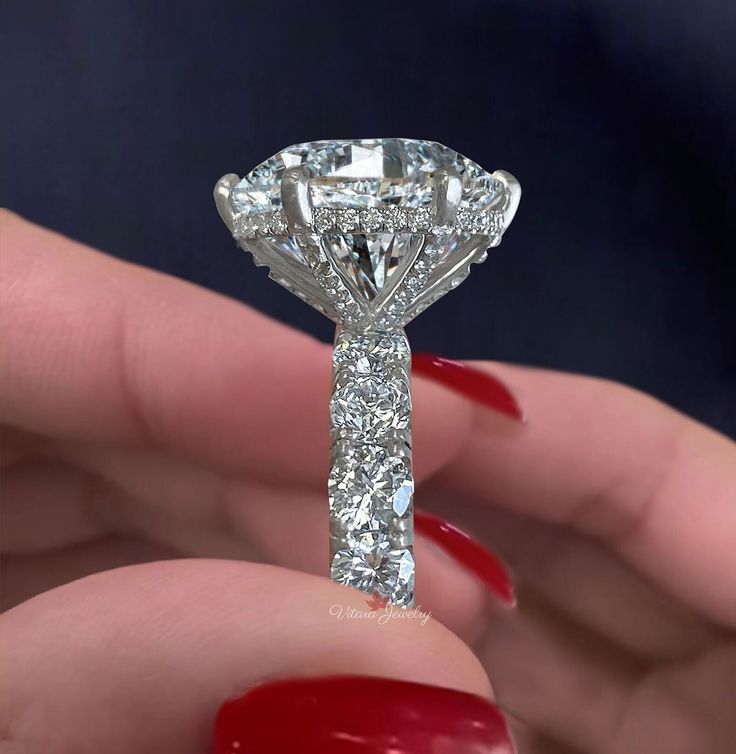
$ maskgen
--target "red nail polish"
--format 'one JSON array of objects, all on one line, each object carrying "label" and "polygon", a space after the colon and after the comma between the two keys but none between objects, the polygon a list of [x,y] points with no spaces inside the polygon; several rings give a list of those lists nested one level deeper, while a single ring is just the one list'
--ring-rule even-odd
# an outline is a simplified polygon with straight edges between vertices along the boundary
[{"label": "red nail polish", "polygon": [[442,688],[375,677],[333,677],[284,680],[257,687],[238,699],[225,702],[217,716],[212,754],[275,754],[290,752],[305,754],[423,754],[440,751],[444,754],[513,754],[514,750],[504,718],[495,706],[481,697]]},{"label": "red nail polish", "polygon": [[477,541],[445,520],[415,509],[414,519],[415,531],[430,539],[460,564],[479,578],[488,588],[495,595],[510,607],[516,606],[516,599],[512,583],[508,573],[499,559]]},{"label": "red nail polish", "polygon": [[444,358],[433,354],[417,353],[412,355],[412,368],[415,373],[428,378],[472,400],[522,423],[525,419],[522,409],[512,391],[499,379],[485,372],[462,363]]}]

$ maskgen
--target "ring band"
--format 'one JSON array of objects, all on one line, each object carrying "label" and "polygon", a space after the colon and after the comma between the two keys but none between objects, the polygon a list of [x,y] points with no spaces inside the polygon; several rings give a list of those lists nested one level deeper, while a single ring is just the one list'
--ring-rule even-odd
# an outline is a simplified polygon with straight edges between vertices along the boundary
[{"label": "ring band", "polygon": [[333,390],[330,406],[331,428],[331,465],[328,484],[330,513],[331,569],[332,580],[384,598],[399,606],[411,606],[414,593],[413,523],[412,499],[414,486],[411,465],[411,431],[410,356],[408,340],[402,330],[356,332],[338,328],[333,355]]},{"label": "ring band", "polygon": [[330,575],[333,581],[359,589],[399,607],[414,605],[415,567],[413,548],[413,491],[411,425],[410,348],[403,328],[414,317],[466,278],[473,263],[485,261],[488,247],[497,246],[516,211],[520,196],[519,183],[505,171],[487,172],[468,159],[438,143],[406,139],[377,139],[311,142],[286,148],[240,179],[235,173],[224,176],[214,188],[218,211],[240,246],[252,253],[256,264],[269,266],[271,277],[338,324],[333,352],[333,385],[330,403],[331,461],[328,483],[330,518]]}]

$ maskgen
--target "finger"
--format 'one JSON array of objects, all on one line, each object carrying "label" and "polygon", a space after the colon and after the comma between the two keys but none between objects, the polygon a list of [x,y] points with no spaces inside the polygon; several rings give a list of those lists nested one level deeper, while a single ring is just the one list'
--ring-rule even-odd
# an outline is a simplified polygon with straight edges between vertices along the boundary
[{"label": "finger", "polygon": [[[237,303],[178,280],[112,259],[4,212],[0,217],[1,296],[3,320],[1,410],[6,423],[31,431],[63,437],[124,443],[146,443],[194,457],[219,469],[282,478],[286,458],[292,480],[321,481],[328,452],[327,404],[331,375],[329,348],[310,338],[278,324]],[[443,464],[455,451],[466,432],[471,414],[462,400],[426,383],[414,398],[419,411],[415,427],[417,474],[427,475]]]},{"label": "finger", "polygon": [[[162,546],[197,557],[255,560],[323,576],[330,573],[327,509],[322,495],[262,485],[247,479],[232,478],[220,491],[219,525],[211,528],[203,527],[198,517],[172,517],[167,508],[174,508],[170,501],[157,500],[156,505],[126,504],[125,512],[131,527]],[[472,642],[481,635],[487,622],[488,596],[482,584],[424,538],[416,536],[414,553],[417,566],[417,606],[437,619],[466,641]]]},{"label": "finger", "polygon": [[[337,620],[333,605],[352,605],[353,592],[316,578],[269,567],[218,561],[179,561],[121,569],[81,580],[25,603],[3,617],[4,658],[2,719],[5,741],[25,751],[45,750],[52,739],[60,750],[115,753],[173,751],[196,754],[206,751],[216,711],[223,701],[267,680],[286,677],[346,674],[382,676],[488,695],[488,681],[474,656],[453,635],[434,621],[390,620],[380,624],[372,620]],[[370,700],[355,699],[357,706]]]},{"label": "finger", "polygon": [[3,472],[3,525],[0,531],[0,552],[17,554],[59,548],[92,540],[110,531],[96,512],[95,498],[104,488],[95,475],[83,473],[59,461],[46,462],[22,463]]},{"label": "finger", "polygon": [[616,553],[672,593],[712,618],[736,626],[736,446],[728,439],[637,392],[598,380],[498,365],[492,368],[521,394],[530,419],[526,432],[503,432],[490,412],[478,412],[473,437],[443,475],[458,492],[484,497],[488,502],[567,526],[602,540]]},{"label": "finger", "polygon": [[[234,531],[251,540],[269,562],[316,574],[329,573],[329,533],[328,510],[321,493],[299,498],[279,488],[258,486],[246,480],[234,488],[229,498],[228,517]],[[430,611],[434,617],[468,642],[472,642],[482,633],[487,622],[488,597],[485,589],[477,579],[418,533],[415,538],[414,551],[416,566],[416,601],[421,609]]]},{"label": "finger", "polygon": [[609,645],[579,631],[539,600],[525,599],[519,611],[498,615],[493,628],[487,633],[479,654],[494,679],[494,687],[500,704],[535,730],[582,751],[621,754],[634,751],[699,752],[730,753],[736,730],[732,710],[733,670],[736,665],[736,644],[725,642],[694,658],[661,665],[636,664]]},{"label": "finger", "polygon": [[[145,537],[175,551],[192,556],[263,561],[324,576],[329,572],[328,514],[324,492],[281,485],[267,485],[240,475],[225,476],[161,451],[126,450],[85,444],[64,446],[64,457],[78,465],[74,467],[54,462],[27,464],[11,471],[9,512],[3,531],[6,553],[38,552],[82,542],[108,531]],[[472,640],[481,634],[485,621],[486,593],[478,580],[422,537],[417,535],[415,556],[422,575],[418,583],[418,600],[424,608],[465,639]],[[59,574],[68,572],[57,565],[52,569]],[[76,565],[70,571],[78,578]]]},{"label": "finger", "polygon": [[494,679],[494,689],[500,704],[513,716],[522,720],[530,727],[568,746],[587,752],[603,751],[606,732],[613,731],[638,678],[639,667],[624,654],[558,617],[529,594],[523,594],[524,600],[516,612],[497,615],[479,648],[479,656]]},{"label": "finger", "polygon": [[59,459],[27,461],[4,472],[2,551],[7,554],[37,553],[86,542],[107,533],[146,534],[138,512],[142,505],[155,509],[162,526],[167,525],[176,534],[178,522],[188,522],[200,532],[200,539],[206,541],[206,532],[214,528],[226,532],[223,494],[228,486],[223,476],[173,455],[156,451],[130,450],[90,444],[66,446]]},{"label": "finger", "polygon": [[574,750],[567,746],[556,741],[548,736],[517,720],[510,718],[509,725],[518,751],[524,754],[583,754],[578,750]]},{"label": "finger", "polygon": [[0,469],[7,469],[32,458],[36,455],[42,453],[45,442],[39,436],[24,432],[13,427],[3,426],[0,438],[2,453],[0,453]]},{"label": "finger", "polygon": [[1,610],[8,610],[44,592],[93,574],[125,566],[181,557],[183,553],[177,553],[173,549],[137,537],[112,534],[77,545],[27,555],[2,555],[2,592],[0,596]]},{"label": "finger", "polygon": [[[669,661],[693,656],[722,640],[725,632],[667,593],[656,587],[630,566],[623,562],[600,543],[568,529],[473,501],[463,501],[462,509],[454,506],[454,514],[468,531],[483,532],[482,542],[500,555],[513,572],[518,590],[528,585],[543,596],[562,613],[589,630],[595,632],[638,656],[654,661]],[[430,499],[442,500],[443,489],[434,489]]]}]

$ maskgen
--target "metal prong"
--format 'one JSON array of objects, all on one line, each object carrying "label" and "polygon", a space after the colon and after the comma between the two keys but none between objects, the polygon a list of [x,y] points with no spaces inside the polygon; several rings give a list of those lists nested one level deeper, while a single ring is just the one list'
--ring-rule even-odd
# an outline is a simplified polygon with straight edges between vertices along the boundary
[{"label": "metal prong", "polygon": [[284,172],[281,187],[281,197],[282,205],[287,221],[290,230],[294,233],[311,229],[312,222],[312,209],[309,194],[309,174],[302,166],[295,166],[289,168]]},{"label": "metal prong", "polygon": [[453,223],[458,208],[462,197],[462,180],[456,172],[441,168],[434,173],[434,192],[433,203],[435,223],[439,226],[445,226]]},{"label": "metal prong", "polygon": [[230,194],[232,189],[240,180],[238,175],[232,173],[224,176],[217,182],[214,191],[215,202],[219,213],[224,223],[232,233],[234,229],[235,214],[230,199]]},{"label": "metal prong", "polygon": [[513,219],[518,208],[521,195],[521,189],[520,184],[516,178],[508,172],[501,170],[497,170],[492,174],[496,178],[503,184],[507,198],[503,211],[504,215],[504,229],[508,227]]}]

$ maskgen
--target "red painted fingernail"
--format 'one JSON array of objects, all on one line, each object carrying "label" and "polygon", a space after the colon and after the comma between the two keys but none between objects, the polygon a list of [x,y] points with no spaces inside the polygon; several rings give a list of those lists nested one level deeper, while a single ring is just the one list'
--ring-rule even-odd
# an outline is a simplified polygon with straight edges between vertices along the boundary
[{"label": "red painted fingernail", "polygon": [[499,597],[509,607],[516,606],[516,599],[511,579],[504,566],[498,558],[477,541],[445,520],[415,509],[414,519],[415,530],[431,540],[460,564],[479,578],[495,596]]},{"label": "red painted fingernail", "polygon": [[513,754],[514,750],[503,716],[495,706],[481,697],[448,689],[375,677],[341,677],[284,680],[257,687],[238,699],[226,702],[217,715],[213,754],[274,754],[278,752],[297,752],[301,754],[423,754],[440,751],[444,754]]},{"label": "red painted fingernail", "polygon": [[448,388],[471,400],[494,410],[519,422],[525,422],[524,413],[513,392],[499,379],[485,372],[462,363],[427,353],[417,353],[412,355],[412,368],[414,372]]}]

